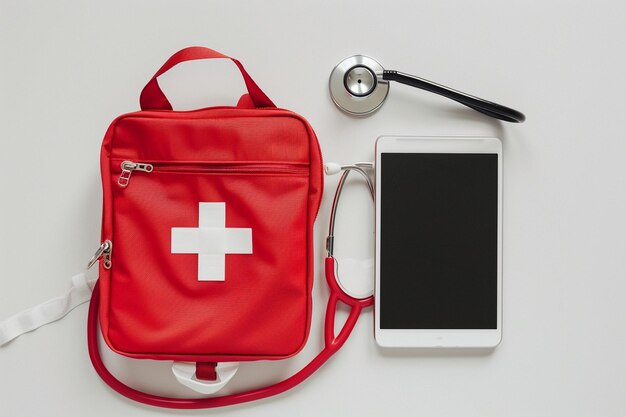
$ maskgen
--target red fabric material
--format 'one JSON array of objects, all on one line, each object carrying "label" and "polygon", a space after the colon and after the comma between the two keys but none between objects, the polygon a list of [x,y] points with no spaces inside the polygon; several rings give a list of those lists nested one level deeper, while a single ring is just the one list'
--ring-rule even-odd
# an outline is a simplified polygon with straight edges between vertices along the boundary
[{"label": "red fabric material", "polygon": [[217,374],[216,370],[217,364],[216,362],[197,362],[196,365],[196,371],[195,375],[198,380],[211,381],[217,381]]},{"label": "red fabric material", "polygon": [[157,78],[164,73],[179,63],[192,60],[220,58],[229,59],[239,68],[251,98],[256,107],[276,107],[274,104],[265,94],[252,79],[238,60],[229,57],[211,49],[204,47],[195,46],[183,49],[172,55],[150,80],[141,92],[140,101],[141,110],[172,110],[172,107],[164,94],[158,84]]},{"label": "red fabric material", "polygon": [[[313,274],[313,225],[320,203],[323,185],[321,153],[314,132],[304,118],[286,110],[271,108],[245,108],[247,99],[241,98],[242,107],[216,107],[184,112],[166,111],[141,111],[120,116],[110,126],[103,141],[101,163],[104,202],[102,240],[113,241],[112,269],[100,269],[100,323],[105,342],[116,352],[130,357],[198,362],[238,361],[285,358],[296,354],[305,344],[309,333]],[[198,254],[171,254],[171,230],[175,227],[197,227],[199,202],[226,202],[226,228],[251,228],[253,254],[225,254],[226,281],[198,281]],[[182,60],[223,56],[205,48],[189,48],[174,55],[157,73],[155,77]],[[154,172],[133,172],[127,187],[118,186],[122,161],[128,161],[154,164]],[[249,84],[250,100],[258,100]]]}]

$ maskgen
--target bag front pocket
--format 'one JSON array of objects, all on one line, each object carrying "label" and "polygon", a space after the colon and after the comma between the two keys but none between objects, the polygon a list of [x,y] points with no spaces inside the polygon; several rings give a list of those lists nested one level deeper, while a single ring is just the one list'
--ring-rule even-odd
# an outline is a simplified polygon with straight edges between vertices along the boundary
[{"label": "bag front pocket", "polygon": [[305,344],[308,331],[310,296],[307,244],[309,239],[307,227],[309,177],[309,164],[276,162],[131,161],[122,159],[111,161],[113,211],[111,239],[115,247],[111,261],[109,317],[106,339],[114,350],[131,356],[191,360],[197,356],[243,360],[285,357],[295,354]]}]

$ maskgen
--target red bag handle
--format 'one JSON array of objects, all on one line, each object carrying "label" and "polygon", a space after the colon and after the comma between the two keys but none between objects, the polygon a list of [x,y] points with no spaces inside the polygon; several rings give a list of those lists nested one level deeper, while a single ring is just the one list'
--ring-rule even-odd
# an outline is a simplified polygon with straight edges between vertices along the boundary
[{"label": "red bag handle", "polygon": [[172,110],[172,106],[158,84],[157,78],[181,62],[203,59],[225,58],[234,62],[241,72],[249,94],[256,108],[267,107],[277,107],[258,86],[246,71],[239,61],[206,47],[195,46],[185,48],[172,55],[154,75],[146,85],[142,91],[140,97],[140,105],[142,110]]},{"label": "red bag handle", "polygon": [[[233,405],[262,399],[282,393],[294,387],[308,378],[342,347],[351,333],[363,308],[367,308],[373,304],[373,300],[371,296],[364,299],[355,299],[346,294],[339,286],[335,277],[335,262],[333,257],[327,257],[325,261],[326,279],[330,289],[330,295],[327,306],[324,327],[324,349],[299,371],[286,379],[269,386],[223,396],[187,399],[183,398],[172,398],[151,394],[131,388],[119,380],[109,372],[102,360],[98,345],[98,315],[100,300],[99,279],[94,287],[89,308],[87,333],[89,356],[96,371],[106,384],[123,396],[138,402],[158,407],[177,409],[193,409],[212,408]],[[337,335],[335,331],[335,315],[338,302],[342,302],[350,307],[350,312],[342,328]]]}]

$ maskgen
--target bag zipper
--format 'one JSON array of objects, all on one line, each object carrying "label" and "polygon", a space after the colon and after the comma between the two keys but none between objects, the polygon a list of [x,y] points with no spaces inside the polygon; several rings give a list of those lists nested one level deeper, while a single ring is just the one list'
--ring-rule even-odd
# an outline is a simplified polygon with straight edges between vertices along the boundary
[{"label": "bag zipper", "polygon": [[87,265],[87,269],[90,269],[101,257],[103,260],[103,265],[105,269],[111,269],[111,257],[113,244],[112,244],[111,240],[104,240],[99,247]]},{"label": "bag zipper", "polygon": [[309,171],[308,164],[298,163],[267,163],[245,162],[238,163],[228,162],[154,162],[150,163],[125,160],[120,165],[122,171],[117,182],[120,187],[124,188],[128,186],[133,172],[138,171],[147,173],[158,172],[177,172],[200,173],[246,173],[253,174],[257,173],[264,174],[308,175]]},{"label": "bag zipper", "polygon": [[122,187],[128,186],[133,171],[141,171],[149,173],[153,171],[153,165],[145,163],[137,163],[130,161],[125,161],[121,163],[121,167],[122,171],[120,176],[118,179],[118,184]]}]

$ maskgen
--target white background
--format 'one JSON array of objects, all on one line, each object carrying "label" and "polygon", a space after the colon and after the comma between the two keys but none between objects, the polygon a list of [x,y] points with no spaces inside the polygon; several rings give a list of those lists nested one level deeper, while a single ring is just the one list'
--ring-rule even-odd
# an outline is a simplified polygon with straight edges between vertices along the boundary
[{"label": "white background", "polygon": [[[79,272],[98,245],[101,204],[98,159],[100,142],[110,121],[119,114],[137,109],[140,89],[171,53],[188,45],[205,45],[241,59],[258,83],[278,105],[303,114],[316,129],[326,161],[345,162],[373,159],[373,144],[378,135],[493,135],[503,138],[504,149],[504,339],[494,351],[380,350],[373,341],[371,313],[364,313],[346,346],[305,384],[276,398],[220,410],[180,412],[156,409],[127,401],[106,387],[91,368],[85,345],[86,306],[82,306],[62,321],[25,336],[0,349],[0,416],[218,415],[233,416],[255,415],[614,416],[626,415],[626,189],[624,124],[626,83],[625,2],[405,1],[253,1],[20,1],[0,0],[0,319],[66,291],[72,274]],[[379,112],[365,120],[348,117],[332,106],[327,89],[327,76],[338,61],[357,52],[372,55],[388,68],[413,73],[524,111],[529,121],[520,125],[496,122],[443,98],[394,84],[387,102]],[[161,81],[176,108],[233,103],[244,87],[233,67],[220,62],[182,65]],[[253,364],[241,369],[230,390],[263,385],[294,372],[321,348],[321,323],[327,292],[322,276],[323,243],[335,178],[329,178],[316,229],[316,274],[314,319],[309,345],[294,361]],[[363,188],[348,188],[337,234],[338,255],[366,257],[371,250],[371,210]],[[129,361],[106,355],[114,372],[132,385],[160,393],[188,394],[174,382],[166,364]]]}]

